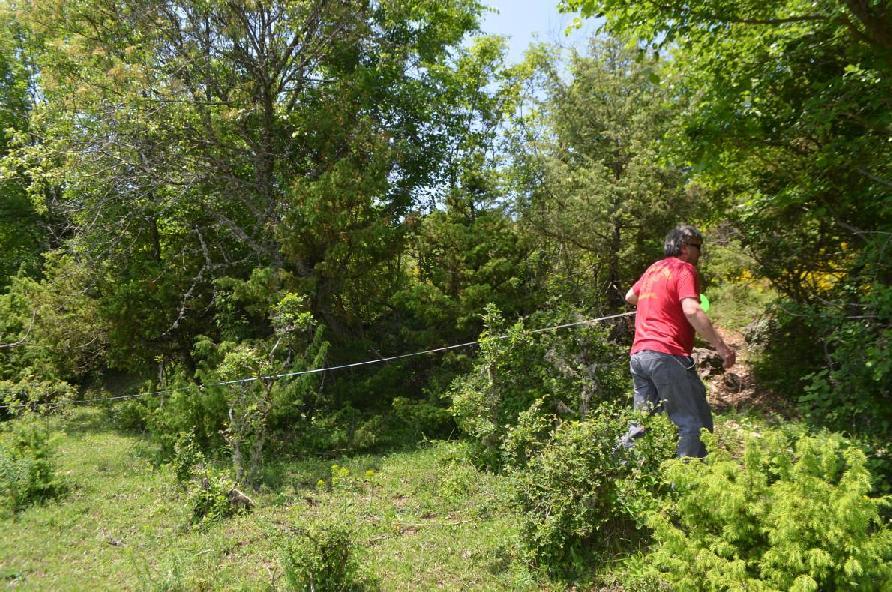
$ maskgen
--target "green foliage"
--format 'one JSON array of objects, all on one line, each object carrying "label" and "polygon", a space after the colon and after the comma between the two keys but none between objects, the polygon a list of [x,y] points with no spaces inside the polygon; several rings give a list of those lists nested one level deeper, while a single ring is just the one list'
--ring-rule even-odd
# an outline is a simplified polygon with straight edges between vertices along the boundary
[{"label": "green foliage", "polygon": [[856,437],[868,450],[870,464],[882,490],[889,491],[892,486],[892,458],[885,444],[892,438],[892,371],[892,356],[888,344],[892,334],[887,327],[892,315],[892,290],[880,283],[864,289],[869,293],[862,298],[863,305],[830,306],[825,302],[810,305],[780,300],[764,318],[750,328],[748,339],[758,354],[754,366],[757,376],[763,384],[797,401],[804,416],[812,423]]},{"label": "green foliage", "polygon": [[805,391],[799,398],[800,405],[814,422],[829,428],[858,436],[871,450],[870,461],[886,492],[892,491],[892,454],[887,445],[892,439],[892,331],[892,286],[877,283],[868,288],[858,315],[852,315],[853,306],[834,308],[821,306],[807,309],[806,319],[814,332],[824,336],[823,368],[805,376]]},{"label": "green foliage", "polygon": [[227,341],[217,344],[207,339],[200,339],[194,348],[201,361],[200,376],[209,383],[230,383],[209,388],[223,393],[227,410],[225,437],[232,454],[237,483],[256,485],[262,471],[264,448],[271,434],[273,406],[285,408],[278,419],[294,418],[296,410],[304,421],[316,402],[314,388],[319,377],[304,375],[292,381],[271,378],[289,371],[305,370],[308,361],[322,362],[328,345],[321,341],[321,331],[317,331],[312,339],[307,336],[313,326],[313,317],[305,308],[305,301],[291,294],[286,294],[270,311],[275,332],[274,340],[244,340],[238,343]]},{"label": "green foliage", "polygon": [[[350,343],[389,313],[390,297],[408,280],[403,261],[408,212],[420,205],[421,195],[442,183],[441,171],[478,122],[499,43],[490,41],[465,60],[464,37],[475,30],[482,6],[477,1],[337,3],[286,1],[267,4],[183,1],[120,6],[110,19],[104,1],[89,0],[78,4],[26,4],[15,11],[13,18],[31,42],[24,54],[36,63],[39,104],[31,113],[32,135],[21,134],[4,161],[8,170],[21,170],[25,188],[35,204],[51,204],[66,222],[59,246],[86,259],[101,303],[112,366],[148,374],[157,359],[187,361],[197,336],[206,335],[216,342],[269,337],[273,330],[268,307],[253,312],[219,297],[228,281],[279,284],[267,292],[292,291],[341,343]],[[0,71],[6,55],[0,42]]]},{"label": "green foliage", "polygon": [[183,432],[179,434],[174,445],[173,455],[170,464],[178,483],[185,491],[186,501],[191,513],[191,522],[196,525],[203,526],[252,509],[253,503],[235,488],[235,483],[226,471],[221,470],[208,463],[192,433]]},{"label": "green foliage", "polygon": [[56,380],[78,381],[97,374],[107,363],[108,328],[90,282],[89,271],[82,261],[59,252],[47,254],[43,270],[44,276],[40,281],[21,275],[13,278],[6,294],[0,295],[0,338],[4,343],[15,342],[18,346],[0,350],[0,378],[16,380],[32,375],[41,377],[39,381]]},{"label": "green foliage", "polygon": [[0,410],[0,417],[22,415],[31,411],[39,413],[53,413],[65,408],[77,395],[76,390],[69,383],[59,380],[40,380],[32,375],[30,369],[26,369],[17,380],[0,380],[0,403],[4,408]]},{"label": "green foliage", "polygon": [[[253,270],[250,278],[244,281],[233,278],[223,278],[217,281],[215,322],[222,336],[220,342],[204,335],[198,337],[193,348],[193,358],[199,363],[197,375],[204,383],[208,383],[315,369],[325,366],[329,350],[325,325],[316,321],[310,310],[307,297],[293,292],[294,278],[284,270],[271,268]],[[266,420],[270,432],[293,432],[295,424],[305,423],[309,417],[327,409],[321,394],[322,374],[311,374],[267,383],[247,384],[248,394],[263,400],[269,399]],[[234,386],[225,391],[231,400],[237,394]]]},{"label": "green foliage", "polygon": [[[536,268],[528,262],[534,245],[501,207],[486,206],[486,200],[495,200],[495,188],[489,188],[484,194],[467,197],[468,203],[452,203],[448,210],[429,214],[420,222],[414,245],[419,282],[394,295],[395,302],[406,310],[408,326],[425,325],[441,334],[467,335],[467,328],[477,328],[481,310],[491,302],[507,315],[512,316],[530,310],[536,302]],[[466,330],[456,334],[456,329]]]},{"label": "green foliage", "polygon": [[157,395],[149,395],[130,405],[136,408],[131,414],[144,418],[146,428],[160,445],[161,458],[167,459],[172,457],[176,441],[181,433],[190,433],[194,435],[196,443],[204,450],[211,450],[221,448],[224,442],[220,432],[226,424],[228,407],[224,392],[220,389],[202,389],[191,383],[182,375],[174,374],[170,382],[166,387],[170,391]]},{"label": "green foliage", "polygon": [[[291,379],[274,379],[270,376],[322,366],[327,348],[321,327],[317,327],[302,298],[281,288],[281,277],[272,270],[257,270],[247,282],[230,279],[221,281],[217,299],[219,307],[217,320],[233,340],[216,341],[201,335],[194,344],[192,356],[198,366],[193,379],[181,368],[169,366],[167,383],[162,385],[158,395],[137,406],[146,408],[146,426],[162,445],[162,457],[170,458],[180,434],[194,434],[196,445],[206,451],[218,449],[225,443],[231,453],[237,483],[257,485],[261,475],[265,448],[272,434],[283,430],[294,431],[295,425],[306,424],[316,416],[318,375],[306,375]],[[252,322],[240,323],[237,319],[241,318],[263,323],[265,318],[272,328],[272,336],[250,338]]]},{"label": "green foliage", "polygon": [[408,433],[410,439],[416,441],[424,438],[429,439],[445,439],[452,435],[455,427],[452,415],[448,410],[436,402],[423,400],[417,401],[404,397],[396,397],[392,403],[393,413],[400,423],[403,431]]},{"label": "green foliage", "polygon": [[174,446],[174,452],[171,462],[177,481],[184,486],[190,482],[197,474],[204,470],[206,463],[204,454],[196,444],[194,436],[190,433],[181,433],[178,438]]},{"label": "green foliage", "polygon": [[226,353],[217,369],[218,375],[225,380],[241,380],[245,377],[253,377],[254,381],[247,383],[237,383],[223,387],[228,407],[228,419],[225,436],[230,449],[237,482],[241,484],[257,484],[263,462],[263,450],[268,434],[268,420],[272,403],[271,391],[273,387],[273,380],[264,380],[260,377],[271,375],[274,367],[259,348],[244,343],[234,347]]},{"label": "green foliage", "polygon": [[[19,273],[31,278],[38,274],[41,266],[40,253],[47,248],[47,216],[39,214],[27,193],[24,180],[15,168],[8,169],[0,164],[0,291],[7,287],[12,277]],[[0,9],[0,107],[0,159],[6,156],[18,139],[27,134],[33,102],[34,82],[36,78],[35,66],[28,51],[27,33],[14,16],[14,9],[5,3]]]},{"label": "green foliage", "polygon": [[311,522],[305,527],[297,528],[297,534],[289,537],[282,549],[282,561],[288,589],[301,592],[349,592],[370,589],[370,587],[359,575],[353,529],[343,516],[336,514],[326,519],[318,519]]},{"label": "green foliage", "polygon": [[450,390],[452,401],[451,410],[460,428],[472,438],[478,447],[480,462],[496,468],[510,458],[517,461],[518,444],[510,443],[506,457],[505,442],[523,412],[526,424],[533,420],[527,412],[534,405],[542,414],[573,418],[583,418],[600,402],[620,399],[626,386],[624,349],[608,340],[606,329],[596,326],[581,326],[565,332],[556,331],[532,332],[534,326],[557,324],[558,316],[540,315],[507,327],[498,310],[489,305],[485,318],[486,330],[482,336],[480,355],[470,373],[455,380]]},{"label": "green foliage", "polygon": [[771,289],[770,284],[766,279],[757,277],[754,271],[757,267],[757,263],[735,235],[735,231],[725,224],[705,231],[705,245],[698,267],[702,278],[701,291],[707,293],[713,307],[709,315],[714,322],[726,329],[742,331],[765,315],[766,310],[776,297],[775,291]]},{"label": "green foliage", "polygon": [[111,407],[110,414],[111,419],[114,425],[119,429],[126,432],[143,432],[147,431],[148,425],[148,418],[152,411],[146,403],[147,402],[137,399],[125,400]]},{"label": "green foliage", "polygon": [[235,483],[226,471],[222,471],[205,464],[199,471],[193,471],[192,479],[187,483],[186,502],[191,511],[191,520],[194,525],[205,526],[248,510],[247,506],[232,503],[231,495],[235,488]]},{"label": "green foliage", "polygon": [[[674,456],[677,435],[670,422],[662,415],[641,418],[630,412],[621,412],[609,406],[603,406],[583,421],[563,422],[555,431],[553,437],[528,463],[526,469],[515,473],[516,501],[522,513],[522,541],[529,558],[536,564],[554,574],[574,575],[592,565],[606,554],[626,551],[643,525],[646,512],[654,508],[667,489],[660,480],[660,463]],[[631,421],[637,421],[648,429],[630,450],[620,446],[619,441],[629,428]]]},{"label": "green foliage", "polygon": [[560,424],[560,420],[555,413],[548,413],[543,410],[544,399],[537,399],[529,407],[518,414],[516,424],[508,429],[501,444],[501,449],[506,465],[520,468],[525,467],[530,458],[535,457],[538,453],[550,440],[556,427]]},{"label": "green foliage", "polygon": [[42,424],[32,418],[23,418],[13,423],[11,435],[5,442],[0,442],[0,514],[15,513],[30,504],[59,496],[65,489],[64,483],[56,473],[53,439]]},{"label": "green foliage", "polygon": [[765,387],[795,400],[802,392],[801,380],[793,380],[818,370],[822,353],[814,347],[814,337],[807,319],[800,312],[801,308],[788,300],[779,300],[745,328],[744,334],[753,357],[753,369],[760,383]]},{"label": "green foliage", "polygon": [[658,60],[640,56],[613,38],[593,38],[586,54],[575,53],[563,64],[560,50],[542,45],[528,54],[531,84],[523,109],[518,111],[512,131],[512,189],[518,192],[522,227],[537,242],[538,254],[547,276],[548,296],[589,309],[602,307],[605,303],[613,309],[623,306],[624,291],[660,253],[659,237],[679,221],[695,215],[699,196],[684,189],[684,176],[680,168],[662,154],[665,139],[685,99],[673,91],[672,78],[660,80],[665,68]]},{"label": "green foliage", "polygon": [[865,454],[835,434],[806,435],[771,429],[746,437],[743,450],[729,452],[718,448],[714,438],[705,433],[709,454],[704,461],[675,460],[666,467],[665,480],[673,485],[675,497],[648,520],[654,531],[654,549],[646,562],[677,589],[697,591],[740,590],[793,590],[797,591],[838,590],[887,590],[892,584],[892,531],[884,514],[890,499],[869,497],[871,477],[866,467]]}]

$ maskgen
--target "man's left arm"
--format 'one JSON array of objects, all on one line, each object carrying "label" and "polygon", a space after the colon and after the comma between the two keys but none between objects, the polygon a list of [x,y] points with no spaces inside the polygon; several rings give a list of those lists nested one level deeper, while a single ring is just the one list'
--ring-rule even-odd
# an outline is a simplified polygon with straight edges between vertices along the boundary
[{"label": "man's left arm", "polygon": [[687,319],[694,329],[716,349],[723,360],[723,365],[726,370],[731,368],[736,363],[736,352],[728,346],[715,329],[710,320],[706,315],[697,299],[688,297],[682,299],[682,309]]}]

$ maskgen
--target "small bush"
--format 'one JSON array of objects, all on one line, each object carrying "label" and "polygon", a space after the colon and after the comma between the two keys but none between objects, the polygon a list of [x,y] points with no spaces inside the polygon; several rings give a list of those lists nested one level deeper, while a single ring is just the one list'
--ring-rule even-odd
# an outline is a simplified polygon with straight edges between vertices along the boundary
[{"label": "small bush", "polygon": [[178,482],[185,486],[198,474],[205,468],[205,459],[204,455],[196,443],[193,434],[186,432],[182,432],[174,445],[174,453],[170,463],[175,473]]},{"label": "small bush", "polygon": [[481,337],[481,352],[471,372],[455,380],[450,389],[452,401],[451,411],[459,427],[472,438],[476,446],[476,461],[493,468],[509,466],[513,458],[505,456],[506,441],[522,416],[528,424],[536,419],[529,416],[529,410],[536,404],[544,417],[558,416],[562,419],[581,419],[601,403],[617,401],[624,395],[628,385],[626,349],[610,342],[604,327],[590,326],[577,327],[573,332],[533,332],[529,329],[538,325],[552,326],[566,320],[566,315],[556,316],[543,315],[508,327],[496,309],[488,306],[485,318],[487,329]]},{"label": "small bush", "polygon": [[187,504],[191,508],[193,524],[202,525],[224,519],[250,509],[250,505],[233,503],[233,494],[237,492],[234,481],[230,478],[228,474],[212,467],[205,467],[200,474],[190,481],[187,488]]},{"label": "small bush", "polygon": [[204,454],[198,446],[192,433],[184,432],[179,435],[174,445],[174,452],[170,463],[178,482],[186,491],[187,503],[191,510],[191,520],[193,524],[202,525],[251,510],[254,502],[235,488],[235,483],[227,473],[208,465]]},{"label": "small bush", "polygon": [[45,253],[42,278],[37,280],[20,273],[12,278],[6,292],[0,296],[0,343],[21,342],[20,346],[0,351],[0,378],[14,382],[24,381],[47,385],[56,382],[82,383],[101,372],[108,360],[110,327],[102,312],[100,302],[89,287],[93,284],[92,271],[72,256],[59,251]]},{"label": "small bush", "polygon": [[138,399],[132,399],[120,402],[112,407],[110,415],[115,426],[122,431],[131,432],[143,432],[147,429],[149,417],[152,411],[151,407],[144,402]]},{"label": "small bush", "polygon": [[35,378],[29,371],[25,371],[17,381],[0,380],[0,417],[15,417],[35,412],[44,413],[49,413],[66,408],[76,395],[76,389],[67,382],[60,380],[48,380]]},{"label": "small bush", "polygon": [[389,443],[393,441],[393,435],[396,431],[394,425],[397,421],[393,416],[375,415],[366,420],[361,422],[352,433],[348,446],[351,451],[364,451],[371,450],[383,444]]},{"label": "small bush", "polygon": [[[625,544],[637,537],[647,511],[654,508],[663,491],[659,475],[660,463],[675,455],[676,435],[669,421],[661,415],[646,418],[604,406],[584,421],[563,422],[557,429],[552,440],[534,457],[530,459],[525,470],[515,472],[516,499],[523,513],[522,538],[531,562],[556,575],[573,575],[591,564],[598,556],[610,551],[622,551]],[[620,447],[619,442],[634,418],[647,429],[630,450]]]},{"label": "small bush", "polygon": [[560,420],[556,415],[543,412],[544,401],[538,398],[529,408],[521,412],[518,416],[516,424],[508,429],[501,445],[503,457],[507,465],[517,468],[525,467],[529,459],[535,457],[548,442],[555,428],[560,424]]},{"label": "small bush", "polygon": [[768,311],[767,318],[751,327],[747,336],[757,353],[754,368],[759,383],[798,403],[802,415],[811,425],[856,436],[870,453],[869,463],[880,490],[892,493],[892,456],[888,444],[892,437],[892,407],[889,403],[892,392],[892,300],[892,288],[884,284],[864,285],[850,280],[835,287],[836,297],[816,298],[812,304],[780,301]]},{"label": "small bush", "polygon": [[865,454],[836,435],[796,436],[773,430],[747,438],[741,459],[732,458],[730,454],[717,449],[714,438],[706,433],[704,438],[710,453],[703,462],[677,460],[667,464],[665,479],[673,484],[678,498],[648,520],[654,531],[655,547],[646,564],[678,590],[696,591],[741,590],[789,590],[801,592],[823,590],[852,590],[875,591],[892,589],[892,531],[880,511],[890,498],[869,498],[871,476],[865,467]]},{"label": "small bush", "polygon": [[445,439],[454,433],[455,424],[449,410],[428,400],[415,401],[404,397],[396,397],[391,404],[394,414],[404,425],[404,431],[408,432],[411,439],[415,441],[423,438],[434,439]]},{"label": "small bush", "polygon": [[0,446],[0,513],[14,513],[32,503],[56,497],[64,491],[63,483],[56,474],[53,458],[53,447],[51,438],[43,428],[37,423],[25,419],[18,422],[14,427],[10,444]]},{"label": "small bush", "polygon": [[146,407],[146,426],[149,432],[161,446],[160,454],[162,459],[170,459],[174,453],[174,447],[180,435],[185,432],[192,433],[198,446],[205,450],[223,448],[224,440],[221,434],[226,424],[228,407],[223,389],[215,388],[202,389],[181,375],[176,375],[167,387],[170,391],[158,396],[144,399]]},{"label": "small bush", "polygon": [[297,530],[298,534],[287,541],[283,549],[282,562],[288,589],[303,592],[342,592],[372,589],[370,584],[364,581],[359,574],[358,565],[354,550],[354,535],[353,528],[344,522],[343,517],[337,516],[326,520],[315,520],[306,527]]}]

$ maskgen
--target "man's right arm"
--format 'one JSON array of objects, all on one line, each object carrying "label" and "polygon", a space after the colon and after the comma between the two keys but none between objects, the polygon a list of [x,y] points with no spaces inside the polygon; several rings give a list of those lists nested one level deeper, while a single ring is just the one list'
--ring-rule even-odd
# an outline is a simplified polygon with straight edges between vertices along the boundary
[{"label": "man's right arm", "polygon": [[687,319],[696,331],[716,349],[723,360],[723,365],[726,370],[731,368],[736,363],[736,352],[728,346],[714,328],[710,320],[703,311],[699,302],[694,298],[684,298],[682,301],[682,309]]},{"label": "man's right arm", "polygon": [[631,305],[636,306],[638,301],[638,295],[634,291],[634,287],[629,289],[625,296],[626,302]]}]

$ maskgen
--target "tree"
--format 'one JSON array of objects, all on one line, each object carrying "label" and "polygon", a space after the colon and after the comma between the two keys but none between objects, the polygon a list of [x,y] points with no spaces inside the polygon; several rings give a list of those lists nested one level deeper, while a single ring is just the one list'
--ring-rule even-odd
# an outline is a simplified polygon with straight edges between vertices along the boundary
[{"label": "tree", "polygon": [[52,188],[77,229],[67,247],[89,263],[103,308],[112,324],[111,347],[117,366],[150,365],[157,355],[188,357],[193,338],[211,324],[215,280],[229,276],[245,279],[253,268],[276,267],[290,274],[293,292],[308,295],[311,311],[344,341],[378,317],[400,274],[397,263],[404,236],[402,220],[422,188],[435,182],[448,131],[443,118],[453,104],[442,77],[449,75],[449,53],[475,25],[479,6],[474,0],[440,2],[311,0],[226,2],[92,0],[80,3],[33,3],[23,7],[22,18],[40,44],[36,55],[43,97],[33,116],[37,144],[22,146],[15,156],[32,174],[31,192],[38,194]]},{"label": "tree", "polygon": [[676,109],[671,103],[680,100],[671,81],[660,80],[660,65],[656,60],[642,59],[613,39],[592,39],[589,55],[572,54],[565,77],[555,53],[542,46],[528,56],[545,91],[544,97],[529,96],[530,103],[517,121],[518,140],[513,149],[524,223],[543,243],[554,263],[560,300],[596,305],[622,306],[624,291],[647,264],[659,255],[658,240],[666,230],[695,212],[695,199],[683,191],[684,172],[659,152],[660,144],[669,132]]},{"label": "tree", "polygon": [[[11,279],[20,269],[27,275],[36,275],[40,267],[40,252],[46,248],[47,238],[43,219],[29,199],[17,170],[4,170],[0,184],[0,289],[5,288]],[[0,158],[10,151],[15,136],[27,134],[29,114],[32,108],[33,66],[27,58],[25,32],[15,21],[5,8],[0,8]]]},{"label": "tree", "polygon": [[448,151],[442,165],[441,182],[433,195],[431,211],[414,217],[410,252],[417,282],[410,282],[406,289],[446,313],[448,327],[439,327],[441,332],[461,339],[480,333],[483,308],[493,302],[510,317],[528,313],[536,308],[535,288],[536,274],[528,261],[532,244],[524,238],[504,196],[503,173],[507,155],[501,151],[499,143],[509,116],[515,107],[517,98],[518,73],[504,64],[504,41],[497,37],[480,37],[473,42],[467,53],[459,58],[450,81],[450,92],[458,106],[449,116]]},{"label": "tree", "polygon": [[[694,180],[722,198],[721,217],[728,217],[758,262],[759,269],[790,302],[769,351],[799,360],[799,376],[783,372],[787,392],[798,392],[801,378],[807,387],[802,402],[815,419],[848,432],[872,434],[878,443],[888,441],[892,428],[889,399],[892,394],[892,363],[888,353],[892,322],[892,267],[888,253],[892,236],[890,112],[892,100],[892,12],[887,2],[860,2],[844,0],[750,2],[746,0],[712,0],[698,4],[596,0],[564,0],[562,7],[605,16],[607,27],[667,56],[693,100],[677,139],[695,172]],[[799,348],[789,337],[796,334],[809,335]]]},{"label": "tree", "polygon": [[889,129],[889,33],[892,29],[892,14],[880,4],[859,8],[863,3],[826,0],[817,4],[783,0],[773,2],[713,1],[692,6],[651,2],[629,3],[610,1],[566,0],[564,8],[581,9],[584,15],[604,14],[609,29],[669,53],[671,67],[683,75],[683,85],[696,96],[679,139],[684,143],[690,163],[700,173],[695,180],[723,195],[761,266],[779,289],[799,301],[814,301],[822,297],[821,279],[842,277],[876,232],[888,228],[890,214],[888,164],[892,155],[886,141]]}]

